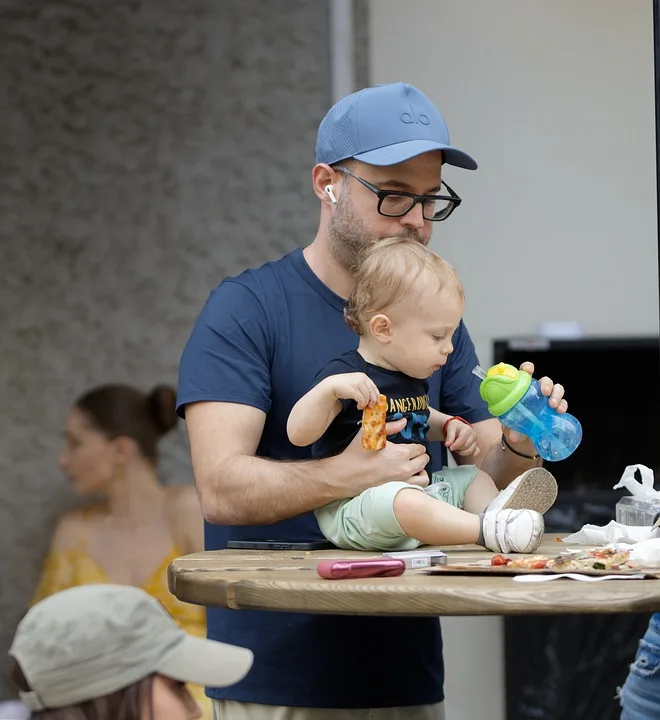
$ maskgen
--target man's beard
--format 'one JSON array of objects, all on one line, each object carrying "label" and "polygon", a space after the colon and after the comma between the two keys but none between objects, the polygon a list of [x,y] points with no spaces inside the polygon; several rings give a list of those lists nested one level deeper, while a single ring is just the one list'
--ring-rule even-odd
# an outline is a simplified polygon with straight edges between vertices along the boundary
[{"label": "man's beard", "polygon": [[[385,237],[376,237],[368,231],[362,219],[353,211],[350,199],[345,190],[339,200],[328,230],[330,245],[330,252],[341,267],[352,274],[355,273],[366,251],[380,239]],[[419,242],[424,245],[428,245],[428,240],[424,240],[417,231],[411,228],[402,228],[394,235],[413,241]]]}]

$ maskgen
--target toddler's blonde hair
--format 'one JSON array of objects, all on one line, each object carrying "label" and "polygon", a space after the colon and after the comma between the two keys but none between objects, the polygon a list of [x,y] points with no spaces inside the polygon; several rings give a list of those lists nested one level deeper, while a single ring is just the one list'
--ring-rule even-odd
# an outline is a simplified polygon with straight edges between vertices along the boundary
[{"label": "toddler's blonde hair", "polygon": [[362,335],[367,324],[376,314],[385,313],[408,302],[412,298],[447,290],[454,291],[462,300],[464,296],[462,284],[454,268],[435,253],[418,242],[392,236],[377,242],[366,251],[356,273],[356,283],[344,311],[346,321],[351,329]]}]

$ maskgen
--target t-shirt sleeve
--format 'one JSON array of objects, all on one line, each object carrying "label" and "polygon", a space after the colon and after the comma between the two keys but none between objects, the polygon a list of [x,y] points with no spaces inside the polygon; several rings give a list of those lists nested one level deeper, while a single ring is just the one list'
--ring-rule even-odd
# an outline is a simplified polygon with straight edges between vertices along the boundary
[{"label": "t-shirt sleeve", "polygon": [[269,413],[271,402],[270,361],[272,350],[268,329],[268,320],[262,304],[253,291],[242,283],[227,279],[211,293],[194,326],[183,352],[179,367],[177,410],[180,416],[184,416],[186,404],[202,401],[238,403],[252,406]]},{"label": "t-shirt sleeve", "polygon": [[[311,386],[310,390],[318,385],[322,381],[327,378],[339,374],[359,372],[363,371],[362,364],[358,362],[358,358],[350,355],[345,355],[330,362],[318,373]],[[351,399],[341,399],[342,408],[346,409],[352,405],[355,401]]]},{"label": "t-shirt sleeve", "polygon": [[478,422],[492,417],[479,393],[480,379],[472,373],[473,368],[479,364],[474,345],[462,320],[452,339],[454,350],[450,355],[443,371],[440,395],[440,410],[445,413],[462,417],[470,423]]}]

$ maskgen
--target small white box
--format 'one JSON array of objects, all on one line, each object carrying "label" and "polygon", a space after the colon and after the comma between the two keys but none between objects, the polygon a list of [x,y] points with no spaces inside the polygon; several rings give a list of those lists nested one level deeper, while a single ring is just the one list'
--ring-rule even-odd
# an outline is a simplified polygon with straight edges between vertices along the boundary
[{"label": "small white box", "polygon": [[437,550],[413,550],[409,551],[404,551],[383,553],[384,557],[403,560],[407,569],[416,569],[429,567],[432,565],[443,565],[447,564],[448,557],[444,552]]}]

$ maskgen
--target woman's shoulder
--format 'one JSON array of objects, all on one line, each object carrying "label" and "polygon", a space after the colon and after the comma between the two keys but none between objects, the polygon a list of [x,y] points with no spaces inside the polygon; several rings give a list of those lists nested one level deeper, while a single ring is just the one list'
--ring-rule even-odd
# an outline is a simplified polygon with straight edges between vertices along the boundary
[{"label": "woman's shoulder", "polygon": [[175,539],[183,552],[196,552],[203,549],[203,520],[200,503],[194,485],[171,486],[166,488],[167,513],[170,520],[170,524],[173,529]]},{"label": "woman's shoulder", "polygon": [[166,500],[168,508],[177,511],[195,509],[199,510],[199,502],[194,484],[170,486],[165,488],[166,496]]},{"label": "woman's shoulder", "polygon": [[58,521],[52,536],[51,551],[65,551],[79,548],[82,541],[86,541],[91,527],[97,522],[107,516],[107,505],[100,503],[96,503],[74,509],[64,514]]}]

